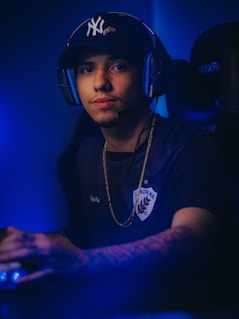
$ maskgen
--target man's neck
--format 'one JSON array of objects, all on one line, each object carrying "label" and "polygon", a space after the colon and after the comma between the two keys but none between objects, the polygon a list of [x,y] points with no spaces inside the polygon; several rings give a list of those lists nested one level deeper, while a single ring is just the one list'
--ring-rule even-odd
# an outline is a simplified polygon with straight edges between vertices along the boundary
[{"label": "man's neck", "polygon": [[113,127],[102,127],[101,130],[104,136],[107,143],[107,150],[113,152],[134,152],[137,148],[140,145],[148,138],[152,119],[149,112],[143,114],[140,118],[136,116],[129,121],[122,121],[117,125]]}]

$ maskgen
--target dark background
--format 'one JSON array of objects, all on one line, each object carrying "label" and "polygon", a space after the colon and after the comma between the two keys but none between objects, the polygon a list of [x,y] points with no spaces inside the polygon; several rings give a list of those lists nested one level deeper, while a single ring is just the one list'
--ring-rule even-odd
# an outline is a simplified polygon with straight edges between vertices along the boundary
[{"label": "dark background", "polygon": [[[69,144],[74,134],[78,117],[81,112],[80,108],[69,106],[65,103],[57,82],[56,74],[58,57],[65,47],[68,38],[77,25],[97,11],[124,11],[140,17],[158,34],[173,58],[189,59],[192,45],[199,34],[212,26],[226,22],[239,20],[239,2],[235,0],[211,0],[206,1],[172,0],[113,0],[109,1],[105,0],[72,0],[24,1],[1,1],[0,8],[0,227],[11,225],[25,230],[46,231],[60,228],[66,223],[68,211],[64,193],[58,176],[57,163],[60,155]],[[158,112],[167,117],[166,107],[162,96],[158,105]]]}]

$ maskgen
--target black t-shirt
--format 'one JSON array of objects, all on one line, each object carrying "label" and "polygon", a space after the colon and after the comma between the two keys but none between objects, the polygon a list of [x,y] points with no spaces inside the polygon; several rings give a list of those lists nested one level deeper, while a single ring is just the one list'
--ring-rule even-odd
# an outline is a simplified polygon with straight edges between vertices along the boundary
[{"label": "black t-shirt", "polygon": [[[223,184],[219,157],[213,133],[206,132],[190,126],[186,126],[175,121],[157,115],[157,119],[151,147],[133,223],[130,227],[122,228],[114,221],[108,205],[103,168],[102,157],[104,138],[98,130],[88,137],[81,143],[78,154],[78,183],[77,196],[79,196],[79,204],[71,217],[67,234],[76,244],[83,248],[98,247],[134,241],[163,231],[171,226],[172,218],[176,211],[182,208],[191,206],[204,208],[219,216],[223,215]],[[115,154],[107,153],[107,166],[109,186],[114,213],[120,222],[127,220],[134,206],[135,195],[138,185],[144,159],[147,141],[133,154]]]}]

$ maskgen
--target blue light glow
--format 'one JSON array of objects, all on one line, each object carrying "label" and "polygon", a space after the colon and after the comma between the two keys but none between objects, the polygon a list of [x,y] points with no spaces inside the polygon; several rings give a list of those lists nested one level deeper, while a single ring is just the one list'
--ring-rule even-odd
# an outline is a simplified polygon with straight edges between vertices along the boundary
[{"label": "blue light glow", "polygon": [[18,281],[18,279],[22,277],[28,273],[24,270],[17,270],[12,272],[11,271],[10,279],[12,283],[14,283]]},{"label": "blue light glow", "polygon": [[3,271],[1,272],[0,273],[0,282],[6,282],[8,280],[8,276],[7,272]]}]

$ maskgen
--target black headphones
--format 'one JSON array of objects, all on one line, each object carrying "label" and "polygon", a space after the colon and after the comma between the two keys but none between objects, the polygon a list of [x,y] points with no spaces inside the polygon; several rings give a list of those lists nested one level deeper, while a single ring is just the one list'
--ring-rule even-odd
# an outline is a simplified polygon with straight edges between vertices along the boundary
[{"label": "black headphones", "polygon": [[[114,14],[123,15],[130,18],[134,19],[138,23],[142,25],[149,37],[152,44],[152,48],[151,52],[147,53],[144,58],[143,75],[143,91],[146,97],[150,99],[157,98],[161,95],[165,93],[169,85],[170,79],[171,77],[172,61],[170,56],[167,52],[162,43],[156,34],[152,31],[150,27],[146,25],[143,21],[132,15],[126,13],[116,12],[107,12],[107,14]],[[58,66],[59,66],[57,73],[58,80],[64,96],[67,103],[71,105],[81,105],[80,98],[77,91],[76,81],[75,68],[62,66],[61,60],[61,56],[59,60]],[[89,22],[91,18],[89,18],[82,23],[74,30],[69,39],[67,44],[68,50],[70,46],[70,43],[74,43],[74,39],[77,35],[79,30],[85,26]],[[61,54],[63,55],[67,49]]]}]

